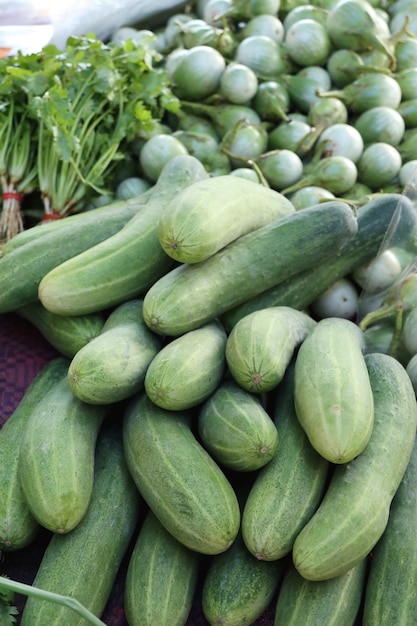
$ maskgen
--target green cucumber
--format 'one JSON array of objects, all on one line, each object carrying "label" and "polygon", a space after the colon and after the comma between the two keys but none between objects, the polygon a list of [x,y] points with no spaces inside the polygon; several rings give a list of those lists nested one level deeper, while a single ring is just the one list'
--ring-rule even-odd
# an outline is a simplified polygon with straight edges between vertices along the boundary
[{"label": "green cucumber", "polygon": [[218,251],[237,238],[295,211],[291,201],[278,192],[255,182],[226,174],[199,181],[179,193],[173,202],[166,207],[159,220],[158,234],[161,245],[167,254],[180,263],[193,263],[202,261]]},{"label": "green cucumber", "polygon": [[247,315],[236,324],[229,334],[226,345],[226,360],[231,375],[242,388],[254,393],[268,392],[275,388],[281,380],[290,361],[296,349],[303,341],[316,324],[315,320],[306,313],[289,307],[282,306],[263,309]]},{"label": "green cucumber", "polygon": [[[97,617],[101,616],[109,599],[116,577],[139,522],[142,502],[126,465],[120,429],[110,424],[105,424],[98,437],[95,458],[94,485],[89,506],[81,523],[68,534],[53,534],[46,548],[33,583],[37,587],[59,594],[73,597]],[[87,626],[87,620],[68,607],[34,597],[29,597],[22,613],[21,626]]]},{"label": "green cucumber", "polygon": [[297,417],[315,450],[330,462],[337,464],[349,462],[364,450],[372,434],[374,409],[372,390],[364,357],[365,342],[363,333],[355,323],[347,319],[331,317],[321,319],[300,346],[295,365],[295,383],[294,398]]},{"label": "green cucumber", "polygon": [[288,366],[282,381],[273,393],[273,419],[279,434],[279,450],[267,466],[257,473],[246,500],[242,514],[242,535],[248,550],[259,559],[271,561],[280,559],[290,553],[296,536],[315,512],[324,494],[328,479],[329,463],[313,449],[297,419],[294,406],[294,359]]},{"label": "green cucumber", "polygon": [[249,626],[258,620],[270,604],[279,586],[284,570],[283,562],[270,562],[257,560],[253,555],[249,553],[239,533],[233,545],[226,551],[212,558],[203,582],[202,591],[202,607],[205,618],[211,626]]},{"label": "green cucumber", "polygon": [[208,173],[197,159],[189,155],[177,155],[166,164],[153,188],[154,192],[150,200],[132,220],[111,237],[77,255],[56,267],[43,277],[39,285],[38,297],[47,309],[59,314],[77,315],[95,312],[120,304],[124,301],[139,297],[160,277],[173,267],[174,262],[162,249],[157,235],[159,217],[165,208],[177,195],[183,189],[195,182],[208,177]]},{"label": "green cucumber", "polygon": [[277,451],[279,442],[278,432],[274,424],[259,398],[243,389],[232,380],[225,380],[203,404],[198,413],[198,433],[204,446],[221,465],[236,471],[254,471],[266,465],[273,458]]},{"label": "green cucumber", "polygon": [[19,404],[0,430],[0,550],[5,551],[13,551],[21,549],[29,545],[41,527],[30,511],[20,481],[18,468],[19,464],[19,450],[31,412],[35,409],[46,393],[66,374],[68,367],[68,361],[62,357],[58,357],[45,365],[36,376],[26,390]]},{"label": "green cucumber", "polygon": [[354,626],[359,613],[367,569],[367,559],[363,559],[343,575],[328,580],[320,581],[313,581],[307,580],[301,576],[291,563],[284,575],[275,609],[274,626],[298,626],[302,623],[306,626]]},{"label": "green cucumber", "polygon": [[[105,222],[108,220],[114,220],[116,214],[119,213],[121,218],[120,227],[138,211],[143,205],[147,203],[151,196],[153,191],[153,186],[144,194],[138,197],[115,201],[109,204],[78,213],[67,216],[65,218],[43,221],[35,225],[20,232],[5,243],[2,249],[2,256],[10,253],[21,246],[29,244],[37,240],[41,241],[42,238],[54,232],[59,239],[64,230],[95,227],[96,222]],[[122,216],[126,212],[126,219]],[[69,232],[67,236],[72,236]]]},{"label": "green cucumber", "polygon": [[102,315],[98,313],[80,316],[65,316],[55,314],[49,311],[38,301],[28,304],[20,308],[16,311],[21,317],[29,321],[54,348],[64,356],[71,359],[81,348],[87,344],[101,332],[104,322]]},{"label": "green cucumber", "polygon": [[214,319],[236,305],[311,266],[331,257],[356,235],[357,221],[350,207],[345,202],[329,201],[283,217],[261,228],[244,235],[207,259],[196,264],[183,264],[173,269],[154,283],[144,296],[144,317],[147,324],[156,332],[167,335],[179,335]]},{"label": "green cucumber", "polygon": [[164,409],[177,411],[191,408],[201,403],[214,392],[222,379],[225,367],[225,349],[227,336],[223,328],[218,322],[214,321],[174,339],[165,345],[155,356],[150,363],[146,372],[144,383],[146,393],[153,402]]},{"label": "green cucumber", "polygon": [[142,300],[136,299],[122,303],[112,311],[102,327],[101,333],[78,351],[71,360],[68,371],[68,380],[70,388],[77,397],[84,402],[91,404],[103,405],[120,401],[132,396],[143,388],[146,371],[153,358],[157,355],[160,348],[160,338],[149,330],[143,320],[142,312],[143,304]]},{"label": "green cucumber", "polygon": [[404,250],[410,250],[412,255],[416,256],[417,250],[416,243],[417,215],[413,203],[403,195],[395,194],[384,194],[359,208],[357,215],[357,235],[339,251],[335,250],[331,259],[323,259],[323,262],[307,268],[259,294],[249,298],[244,302],[232,308],[222,316],[222,321],[228,333],[238,320],[253,311],[272,306],[284,305],[301,310],[307,307],[337,280],[347,275],[357,267],[368,262],[377,255],[386,238],[395,234],[393,245],[397,243]]},{"label": "green cucumber", "polygon": [[406,626],[411,626],[415,624],[417,612],[417,590],[415,582],[417,575],[417,556],[415,545],[417,530],[417,441],[416,439],[407,469],[392,502],[388,524],[381,538],[373,549],[369,572],[365,590],[362,622],[364,626],[386,626],[396,623]]},{"label": "green cucumber", "polygon": [[131,402],[125,414],[123,423],[125,452],[129,468],[140,493],[159,520],[176,539],[192,550],[205,554],[215,554],[226,550],[236,538],[240,523],[240,508],[234,489],[218,465],[198,441],[192,431],[188,416],[157,407],[144,392]]},{"label": "green cucumber", "polygon": [[[13,248],[6,254],[4,250],[0,262],[0,313],[10,312],[38,300],[38,288],[42,278],[51,270],[68,259],[114,235],[130,221],[134,215],[142,210],[145,205],[139,197],[135,202],[125,201],[65,218],[46,226],[37,226],[22,233],[26,240],[20,245],[14,244]],[[39,227],[39,231],[31,232]],[[11,241],[18,239],[17,235]]]},{"label": "green cucumber", "polygon": [[190,614],[197,586],[202,556],[191,550],[178,541],[168,532],[151,511],[147,512],[129,560],[125,583],[124,599],[125,611],[129,626],[184,626]]},{"label": "green cucumber", "polygon": [[97,436],[108,407],[97,407],[83,403],[72,393],[67,380],[67,371],[64,376],[54,384],[33,409],[27,422],[24,435],[20,444],[18,469],[21,485],[29,507],[33,515],[43,527],[57,533],[66,533],[76,527],[83,517],[88,507],[93,486],[94,468],[94,454]]},{"label": "green cucumber", "polygon": [[293,562],[300,574],[310,580],[323,580],[342,575],[369,554],[384,533],[388,521],[390,506],[408,465],[415,440],[417,421],[417,405],[413,387],[405,369],[396,359],[381,353],[372,353],[365,357],[374,396],[374,425],[371,438],[364,451],[351,462],[336,466],[320,506],[298,535],[293,545]]}]

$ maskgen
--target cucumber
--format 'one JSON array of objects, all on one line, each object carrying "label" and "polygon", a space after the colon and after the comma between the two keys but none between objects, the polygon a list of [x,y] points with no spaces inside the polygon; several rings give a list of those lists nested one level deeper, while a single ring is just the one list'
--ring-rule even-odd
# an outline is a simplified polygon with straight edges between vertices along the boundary
[{"label": "cucumber", "polygon": [[0,430],[0,457],[2,461],[0,465],[0,549],[5,552],[19,550],[31,544],[40,527],[38,522],[31,513],[21,486],[18,469],[19,448],[31,413],[49,390],[66,374],[68,367],[68,362],[63,356],[53,359],[43,367],[30,384],[17,407]]},{"label": "cucumber", "polygon": [[228,333],[238,320],[253,311],[272,306],[285,305],[301,310],[307,307],[337,280],[349,274],[356,267],[368,262],[376,256],[386,236],[396,235],[392,240],[404,250],[410,250],[414,257],[417,253],[416,244],[414,240],[417,226],[417,217],[414,205],[405,195],[387,193],[360,207],[357,213],[357,235],[344,247],[335,253],[330,260],[326,259],[312,267],[308,267],[294,275],[265,290],[260,294],[249,298],[223,314],[222,321]]},{"label": "cucumber", "polygon": [[371,436],[374,417],[373,394],[363,352],[365,345],[363,333],[355,323],[347,319],[331,317],[319,321],[299,348],[295,365],[295,378],[294,401],[298,419],[315,450],[330,462],[337,464],[349,462],[364,450]]},{"label": "cucumber", "polygon": [[233,380],[225,380],[203,404],[198,413],[198,433],[204,446],[220,464],[234,471],[254,471],[264,466],[273,458],[277,451],[279,442],[278,432],[276,427],[258,397],[241,388]]},{"label": "cucumber", "polygon": [[294,406],[294,358],[289,365],[282,380],[273,393],[272,403],[273,419],[279,434],[279,449],[268,465],[258,472],[251,487],[242,512],[242,536],[249,551],[259,559],[270,561],[281,559],[291,552],[296,536],[318,508],[326,488],[330,464],[313,449],[297,419]]},{"label": "cucumber", "polygon": [[155,282],[144,296],[144,317],[147,324],[156,332],[167,335],[179,335],[212,320],[238,304],[309,267],[322,261],[324,256],[328,259],[344,246],[354,237],[357,229],[357,221],[350,207],[345,202],[329,201],[283,217],[261,228],[244,235],[207,259],[196,264],[181,264]]},{"label": "cucumber", "polygon": [[262,185],[246,179],[238,179],[228,173],[197,182],[180,192],[172,203],[168,205],[159,220],[158,235],[162,247],[169,256],[181,263],[193,263],[202,261],[218,251],[237,238],[295,211],[291,201],[278,192]]},{"label": "cucumber", "polygon": [[[63,262],[115,234],[132,219],[134,215],[143,209],[144,205],[138,198],[135,202],[125,201],[62,219],[48,225],[35,227],[21,233],[24,242],[18,246],[16,241],[13,248],[9,251],[5,248],[0,259],[0,313],[10,312],[38,300],[38,287],[41,280],[49,271]],[[34,236],[35,230],[39,228],[39,236]],[[10,242],[18,239],[17,234]]]},{"label": "cucumber", "polygon": [[125,452],[129,468],[140,493],[161,523],[176,539],[192,550],[205,554],[215,554],[226,550],[236,538],[240,523],[240,508],[234,489],[222,470],[194,436],[187,416],[157,407],[144,392],[131,402],[125,414],[123,423]]},{"label": "cucumber", "polygon": [[[112,424],[105,424],[98,438],[95,459],[94,485],[89,506],[83,519],[77,527],[67,534],[54,534],[48,543],[32,585],[52,592],[73,597],[97,617],[101,616],[110,596],[116,577],[138,524],[140,512],[143,504],[126,466],[120,429]],[[22,613],[21,626],[87,626],[87,621],[68,607],[34,597],[29,597]]]},{"label": "cucumber", "polygon": [[227,339],[225,356],[230,373],[236,381],[242,388],[254,393],[268,392],[275,388],[281,380],[290,361],[296,349],[314,327],[316,323],[307,313],[293,309],[289,307],[282,306],[268,308],[253,312],[240,320],[231,331]]},{"label": "cucumber", "polygon": [[199,404],[212,394],[221,382],[225,367],[225,349],[227,336],[223,328],[218,322],[214,321],[174,339],[163,347],[151,361],[146,372],[144,383],[146,393],[153,402],[164,409],[176,411],[191,408]]},{"label": "cucumber", "polygon": [[36,301],[16,310],[17,314],[31,323],[51,345],[62,355],[70,359],[73,358],[80,349],[87,344],[101,332],[104,322],[102,315],[98,313],[80,316],[64,316],[55,314],[48,311],[39,301]]},{"label": "cucumber", "polygon": [[41,279],[38,292],[39,298],[47,309],[59,314],[77,315],[96,312],[118,305],[127,300],[139,297],[160,277],[173,267],[174,262],[162,249],[157,235],[159,217],[165,208],[177,195],[183,189],[195,182],[208,177],[208,173],[197,159],[189,155],[178,155],[170,160],[164,167],[154,187],[154,192],[150,200],[127,225],[105,241],[93,246],[56,267]]},{"label": "cucumber", "polygon": [[97,436],[108,408],[84,404],[72,393],[67,380],[67,371],[64,376],[49,389],[30,414],[20,446],[18,471],[21,485],[28,505],[33,515],[43,527],[57,533],[66,533],[76,527],[83,517],[88,507],[93,486],[94,468],[94,454]]},{"label": "cucumber", "polygon": [[284,570],[283,562],[270,562],[257,560],[253,555],[249,553],[239,533],[234,543],[227,551],[213,557],[209,565],[208,570],[203,581],[202,592],[202,607],[205,618],[211,626],[249,626],[257,621],[269,606],[279,586]]},{"label": "cucumber", "polygon": [[187,548],[168,532],[151,511],[148,511],[141,527],[130,557],[125,581],[124,600],[125,613],[129,626],[185,626],[190,613],[197,585],[201,562],[201,555]]},{"label": "cucumber", "polygon": [[283,577],[275,609],[274,626],[298,626],[302,623],[306,626],[355,626],[360,609],[367,568],[367,559],[363,559],[343,575],[324,581],[313,581],[307,580],[300,575],[291,563]]},{"label": "cucumber", "polygon": [[34,226],[26,229],[20,232],[6,242],[2,248],[2,256],[6,255],[20,247],[41,239],[45,236],[51,233],[56,233],[57,237],[61,237],[61,230],[84,228],[89,228],[95,225],[96,221],[100,221],[114,220],[115,214],[120,213],[123,225],[127,220],[123,219],[123,214],[127,209],[126,216],[129,220],[143,205],[147,203],[151,196],[153,191],[153,186],[146,193],[139,197],[115,201],[109,204],[78,213],[67,216],[65,218],[46,221],[42,221]]},{"label": "cucumber", "polygon": [[402,479],[410,459],[415,439],[417,420],[416,398],[409,378],[403,366],[391,356],[380,353],[365,355],[374,397],[375,415],[371,439],[363,452],[351,462],[336,466],[320,506],[298,535],[293,545],[293,562],[300,574],[310,580],[323,580],[342,575],[369,554],[384,533],[388,520],[391,503]]},{"label": "cucumber", "polygon": [[388,524],[381,538],[373,549],[369,572],[364,595],[364,604],[362,622],[364,626],[386,626],[396,623],[406,626],[411,626],[415,624],[417,612],[417,591],[415,583],[417,575],[417,556],[415,548],[415,540],[417,532],[417,441],[415,441],[410,460],[399,487],[392,502]]},{"label": "cucumber", "polygon": [[145,375],[149,365],[160,349],[160,338],[149,330],[143,320],[142,312],[143,304],[142,300],[136,299],[122,303],[111,312],[104,324],[100,334],[79,350],[72,359],[68,371],[68,383],[74,394],[83,402],[100,405],[111,404],[126,399],[143,389]]}]

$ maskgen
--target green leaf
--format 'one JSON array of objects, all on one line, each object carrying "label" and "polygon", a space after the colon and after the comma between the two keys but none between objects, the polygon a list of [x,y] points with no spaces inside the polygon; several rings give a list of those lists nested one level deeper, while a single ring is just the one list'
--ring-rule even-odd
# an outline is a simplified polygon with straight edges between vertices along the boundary
[{"label": "green leaf", "polygon": [[11,604],[14,602],[15,594],[13,590],[7,589],[0,589],[0,624],[3,626],[10,626],[16,623],[16,619],[14,616],[18,615],[19,611],[16,607]]}]

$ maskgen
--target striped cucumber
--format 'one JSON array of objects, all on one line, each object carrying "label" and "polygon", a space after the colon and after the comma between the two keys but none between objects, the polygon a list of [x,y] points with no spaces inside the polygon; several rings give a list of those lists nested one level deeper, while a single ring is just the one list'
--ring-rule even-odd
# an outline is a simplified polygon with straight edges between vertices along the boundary
[{"label": "striped cucumber", "polygon": [[177,195],[180,191],[195,182],[208,177],[203,165],[194,157],[187,155],[177,155],[166,164],[159,177],[150,200],[127,225],[105,241],[93,246],[56,267],[43,278],[39,285],[39,298],[45,307],[53,312],[61,314],[77,315],[95,312],[109,308],[129,299],[140,297],[156,280],[172,268],[174,262],[163,250],[159,242],[157,231],[159,218],[164,209]]},{"label": "striped cucumber", "polygon": [[232,380],[224,380],[221,384],[202,405],[198,413],[198,432],[204,446],[221,465],[236,471],[254,471],[266,465],[276,454],[279,444],[279,438],[277,429],[258,397],[242,388]]},{"label": "striped cucumber", "polygon": [[222,321],[228,333],[240,318],[254,311],[272,306],[284,305],[301,310],[308,306],[337,280],[349,274],[356,267],[368,262],[376,256],[386,237],[393,237],[393,245],[397,242],[401,249],[409,251],[413,257],[417,254],[416,236],[417,224],[417,216],[413,202],[404,195],[396,194],[384,194],[358,209],[357,216],[357,233],[344,248],[336,252],[330,260],[326,259],[312,267],[308,267],[285,280],[233,307],[222,316]]},{"label": "striped cucumber", "polygon": [[[140,198],[134,201],[124,201],[68,217],[45,226],[38,226],[23,232],[10,240],[9,245],[14,244],[9,252],[5,246],[0,262],[0,313],[9,312],[38,300],[38,286],[43,277],[51,270],[63,262],[115,234],[122,228],[145,206]],[[17,245],[21,237],[24,241]]]},{"label": "striped cucumber", "polygon": [[415,582],[417,575],[417,555],[415,545],[417,530],[417,442],[415,442],[409,463],[399,487],[392,502],[388,524],[381,538],[372,551],[372,557],[364,597],[364,604],[362,620],[363,626],[387,626],[396,623],[406,626],[411,626],[416,623],[417,607],[417,590]]},{"label": "striped cucumber", "polygon": [[332,201],[310,207],[302,211],[292,213],[241,237],[207,259],[196,264],[183,264],[175,268],[154,283],[144,296],[144,317],[146,322],[155,332],[165,335],[179,335],[212,320],[238,304],[309,267],[322,261],[324,257],[329,259],[341,249],[356,235],[357,221],[350,207],[344,202]]},{"label": "striped cucumber", "polygon": [[68,371],[68,382],[73,393],[83,402],[100,405],[111,404],[125,399],[142,390],[147,369],[153,358],[157,355],[160,348],[160,338],[149,330],[142,317],[143,301],[139,299],[127,301],[119,305],[110,313],[98,335],[76,353],[71,361]]},{"label": "striped cucumber", "polygon": [[65,316],[55,314],[49,311],[38,301],[36,301],[18,309],[16,312],[23,318],[29,321],[54,348],[64,356],[70,359],[83,347],[87,344],[101,332],[104,322],[103,316],[99,313],[80,316]]},{"label": "striped cucumber", "polygon": [[307,313],[288,307],[283,306],[268,308],[253,312],[240,320],[231,331],[228,337],[226,347],[226,360],[231,375],[242,388],[254,393],[260,393],[270,391],[276,387],[281,380],[290,361],[296,349],[314,327],[316,323]]},{"label": "striped cucumber", "polygon": [[107,411],[107,407],[98,407],[84,403],[77,398],[69,388],[66,371],[64,376],[50,388],[30,414],[20,446],[18,471],[22,488],[31,512],[41,525],[55,533],[66,533],[76,527],[85,514],[90,500],[94,477],[94,455],[97,436]]},{"label": "striped cucumber", "polygon": [[122,200],[116,200],[108,204],[64,217],[66,218],[42,221],[20,232],[5,243],[2,248],[2,254],[5,255],[24,245],[26,245],[51,233],[55,233],[61,238],[60,232],[69,228],[90,227],[97,221],[106,221],[114,218],[114,213],[120,212],[121,219],[125,210],[129,210],[127,215],[133,216],[142,206],[148,202],[153,192],[153,187],[151,187],[139,197],[135,197]]},{"label": "striped cucumber", "polygon": [[355,323],[349,320],[331,317],[321,319],[300,346],[295,365],[295,382],[294,397],[296,413],[299,421],[316,451],[329,461],[337,464],[349,462],[364,450],[371,436],[374,417],[373,394],[363,352],[365,345],[363,333]]},{"label": "striped cucumber", "polygon": [[282,558],[291,552],[296,536],[318,508],[326,488],[330,464],[313,449],[297,419],[294,406],[294,358],[289,365],[282,380],[273,394],[273,419],[279,434],[279,449],[268,465],[257,473],[246,500],[242,514],[242,535],[248,550],[260,560],[276,560]]},{"label": "striped cucumber", "polygon": [[295,211],[291,202],[283,195],[276,191],[247,179],[238,179],[230,174],[226,174],[199,181],[180,192],[175,199],[163,212],[159,221],[158,234],[161,245],[167,254],[180,263],[193,263],[202,261],[218,251],[232,241],[247,233]]},{"label": "striped cucumber", "polygon": [[293,545],[293,561],[300,574],[310,580],[326,580],[343,574],[369,554],[383,534],[388,522],[390,506],[402,479],[410,459],[416,435],[417,415],[416,397],[410,380],[403,366],[391,356],[380,353],[373,353],[365,356],[374,397],[374,425],[371,438],[364,451],[351,462],[336,466],[320,506],[298,535]]},{"label": "striped cucumber", "polygon": [[37,405],[55,384],[65,376],[68,368],[68,361],[64,358],[58,357],[46,364],[37,375],[26,390],[18,406],[0,430],[0,549],[4,551],[12,551],[22,549],[32,542],[40,527],[39,522],[35,519],[30,510],[20,483],[19,472],[19,449],[32,411],[36,409]]},{"label": "striped cucumber", "polygon": [[284,570],[284,563],[279,561],[274,562],[260,561],[249,553],[240,533],[233,544],[226,552],[213,556],[204,579],[202,589],[202,607],[205,618],[211,626],[249,626],[258,620],[270,604],[279,586]]},{"label": "striped cucumber", "polygon": [[141,527],[130,557],[126,576],[124,596],[125,611],[129,626],[184,626],[190,614],[200,571],[201,555],[191,550],[178,541],[168,532],[151,511],[148,511]]},{"label": "striped cucumber", "polygon": [[[73,597],[97,617],[101,616],[110,596],[116,577],[138,524],[142,502],[126,466],[120,429],[111,424],[105,424],[98,437],[95,458],[94,486],[89,506],[83,519],[77,527],[65,534],[54,534],[49,541],[33,582],[34,586],[59,594]],[[24,608],[20,624],[26,626],[87,626],[87,621],[68,607],[34,597],[29,597]]]},{"label": "striped cucumber", "polygon": [[367,568],[367,559],[363,559],[358,564],[342,575],[328,580],[320,581],[310,581],[302,577],[291,563],[284,575],[275,610],[274,626],[298,626],[302,623],[306,626],[355,626],[360,609],[363,589],[365,584]]},{"label": "striped cucumber", "polygon": [[123,423],[125,452],[129,468],[139,491],[158,519],[176,539],[192,550],[206,554],[215,554],[226,550],[236,538],[240,523],[240,509],[234,489],[221,469],[194,436],[187,416],[157,407],[144,392],[131,402],[125,414]]},{"label": "striped cucumber", "polygon": [[212,394],[222,380],[225,367],[225,351],[227,335],[219,322],[213,321],[172,340],[163,347],[154,357],[147,368],[144,383],[146,393],[153,402],[164,409],[177,411],[191,408],[199,404]]}]

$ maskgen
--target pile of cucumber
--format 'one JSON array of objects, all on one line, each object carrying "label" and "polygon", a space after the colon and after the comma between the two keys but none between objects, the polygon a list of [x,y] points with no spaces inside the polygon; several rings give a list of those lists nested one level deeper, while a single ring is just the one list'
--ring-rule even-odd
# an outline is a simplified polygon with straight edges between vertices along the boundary
[{"label": "pile of cucumber", "polygon": [[[124,612],[129,626],[185,626],[196,602],[210,625],[251,626],[270,609],[274,626],[324,625],[411,626],[417,613],[417,445],[417,272],[417,211],[402,165],[384,178],[364,177],[366,147],[385,145],[376,173],[381,175],[393,149],[407,165],[413,122],[402,113],[415,107],[417,96],[388,104],[395,91],[390,80],[378,108],[384,140],[369,139],[377,124],[362,119],[357,91],[347,109],[339,90],[367,75],[369,103],[381,96],[372,76],[388,78],[412,94],[412,87],[397,75],[417,65],[412,2],[398,0],[386,7],[355,0],[290,7],[268,0],[210,0],[172,18],[155,37],[182,103],[182,115],[162,122],[158,132],[137,142],[135,150],[146,185],[139,194],[23,231],[5,243],[0,260],[0,312],[26,318],[60,354],[41,370],[0,432],[0,549],[3,555],[32,546],[41,528],[51,535],[19,622],[23,626],[99,624],[123,561],[128,559],[124,590]],[[331,127],[330,117],[345,132],[336,161],[327,155],[322,134]],[[303,75],[311,68],[332,72],[326,98],[319,99],[316,81]],[[356,39],[339,30],[355,10],[368,15]],[[387,126],[387,109],[403,117],[404,129],[389,143],[387,130],[394,130],[394,114]],[[319,103],[333,100],[333,114],[318,115]],[[235,70],[242,87],[231,89],[227,73]],[[300,22],[308,22],[305,46],[300,45]],[[272,144],[280,128],[285,135],[285,148]],[[313,171],[331,174],[320,187]],[[233,127],[222,131],[216,111]],[[288,92],[278,107],[278,84]],[[194,53],[195,77],[185,65]],[[391,25],[390,38],[383,29],[383,14]],[[134,28],[113,35],[134,37]],[[292,128],[299,135],[290,150]],[[363,146],[352,161],[352,147]],[[61,600],[75,597],[77,606]]]},{"label": "pile of cucumber", "polygon": [[[275,624],[296,624],[302,615],[312,622],[353,624],[363,612],[363,624],[393,623],[389,611],[404,610],[404,623],[415,618],[415,488],[410,488],[417,423],[417,403],[411,375],[406,368],[414,355],[405,330],[415,308],[415,273],[408,271],[416,253],[417,216],[413,202],[402,194],[385,193],[355,209],[344,200],[328,200],[299,210],[280,192],[228,174],[211,177],[196,157],[181,154],[168,161],[157,182],[144,195],[24,231],[6,244],[0,263],[0,309],[26,318],[62,354],[40,371],[0,433],[2,497],[0,504],[0,545],[4,554],[32,545],[41,526],[52,533],[33,585],[59,595],[75,597],[92,615],[102,615],[122,560],[133,545],[125,582],[125,612],[129,625],[185,624],[197,599],[209,624],[253,624],[273,602]],[[340,281],[350,281],[359,296],[361,287],[355,280],[389,251],[402,267],[379,292],[378,304],[361,318],[336,314],[317,315],[314,305]],[[87,624],[69,606],[30,596],[23,611],[21,624]],[[382,252],[387,231],[394,228],[393,245]],[[377,347],[375,333],[381,326],[385,332]],[[401,551],[401,561],[393,561],[392,552]]]}]

